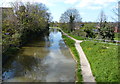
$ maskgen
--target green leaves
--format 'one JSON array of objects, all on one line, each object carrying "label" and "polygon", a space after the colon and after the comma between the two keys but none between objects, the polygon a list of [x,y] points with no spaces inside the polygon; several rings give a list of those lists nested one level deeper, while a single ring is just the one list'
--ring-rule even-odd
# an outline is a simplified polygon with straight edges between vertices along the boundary
[{"label": "green leaves", "polygon": [[[41,3],[42,4],[32,4],[28,3],[26,4],[22,4],[18,2],[17,4],[15,3],[13,3],[13,7],[7,10],[12,10],[10,14],[5,9],[4,14],[4,18],[6,19],[3,19],[2,31],[3,41],[3,45],[4,49],[8,50],[7,49],[8,47],[12,45],[13,46],[17,46],[22,45],[30,39],[29,37],[31,37],[37,35],[39,33],[44,32],[42,31],[48,29],[48,25],[50,20],[50,13],[48,11],[47,7]],[[9,15],[13,16],[12,21],[11,18],[7,18],[6,20],[7,15],[8,17]]]},{"label": "green leaves", "polygon": [[101,27],[100,30],[100,34],[102,37],[102,39],[114,40],[114,32],[112,27],[110,26],[104,26],[106,27]]}]

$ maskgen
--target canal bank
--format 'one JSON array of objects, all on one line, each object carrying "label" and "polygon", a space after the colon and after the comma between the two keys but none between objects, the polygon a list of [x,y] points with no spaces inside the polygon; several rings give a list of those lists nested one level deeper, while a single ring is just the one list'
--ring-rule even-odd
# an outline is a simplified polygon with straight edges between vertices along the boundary
[{"label": "canal bank", "polygon": [[63,37],[64,37],[67,44],[70,48],[74,54],[76,58],[78,65],[79,68],[77,68],[78,72],[77,70],[78,76],[77,75],[78,80],[77,78],[78,81],[76,82],[82,82],[80,81],[87,82],[94,82],[96,84],[95,79],[92,73],[90,65],[85,54],[84,55],[84,50],[83,52],[81,45],[80,47],[80,42],[81,44],[82,40],[77,40],[74,38],[65,33],[64,34],[64,30],[63,32],[59,27],[58,29],[63,33]]}]

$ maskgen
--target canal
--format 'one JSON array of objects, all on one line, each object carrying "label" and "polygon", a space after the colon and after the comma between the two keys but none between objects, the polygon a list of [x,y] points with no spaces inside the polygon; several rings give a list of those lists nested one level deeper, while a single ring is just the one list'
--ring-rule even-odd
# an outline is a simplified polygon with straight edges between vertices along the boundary
[{"label": "canal", "polygon": [[34,40],[30,42],[21,48],[18,54],[9,59],[5,65],[3,66],[3,70],[2,74],[3,82],[74,82],[75,80],[75,74],[76,64],[70,52],[63,39],[62,38],[62,33],[56,29],[52,29],[52,27],[49,31],[49,35],[43,35],[45,36],[41,38],[41,37]]}]

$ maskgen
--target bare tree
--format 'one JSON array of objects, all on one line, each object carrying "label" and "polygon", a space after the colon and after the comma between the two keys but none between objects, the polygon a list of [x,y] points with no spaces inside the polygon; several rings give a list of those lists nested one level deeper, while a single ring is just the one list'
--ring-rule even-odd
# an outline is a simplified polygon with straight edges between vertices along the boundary
[{"label": "bare tree", "polygon": [[107,18],[103,10],[100,12],[99,20],[99,24],[100,28],[103,27],[105,27],[105,24],[107,20]]},{"label": "bare tree", "polygon": [[119,5],[112,10],[116,17],[112,17],[113,20],[117,22],[120,21],[120,2],[119,0],[118,4]]},{"label": "bare tree", "polygon": [[120,2],[119,0],[118,5],[117,7],[113,9],[113,14],[114,12],[115,16],[111,18],[116,22],[117,27],[118,25],[118,30],[120,30]]},{"label": "bare tree", "polygon": [[114,31],[113,26],[109,23],[107,21],[106,15],[105,14],[103,10],[102,10],[100,14],[99,21],[99,26],[100,26],[99,30],[99,34],[97,35],[100,35],[102,39],[107,40],[105,39],[114,40]]},{"label": "bare tree", "polygon": [[74,30],[75,23],[80,22],[81,22],[82,19],[80,15],[78,10],[76,9],[72,9],[74,8],[66,10],[61,16],[60,19],[61,24],[62,23],[68,23],[69,24],[69,28],[71,32]]}]

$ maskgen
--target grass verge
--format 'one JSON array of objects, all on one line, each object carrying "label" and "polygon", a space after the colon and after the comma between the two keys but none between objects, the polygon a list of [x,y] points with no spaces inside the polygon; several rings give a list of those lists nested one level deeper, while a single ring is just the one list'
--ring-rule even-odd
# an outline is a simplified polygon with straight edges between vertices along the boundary
[{"label": "grass verge", "polygon": [[73,54],[76,61],[77,61],[77,65],[76,78],[77,83],[78,82],[82,82],[82,78],[81,71],[80,62],[79,58],[80,60],[79,55],[76,49],[74,43],[75,45],[75,41],[71,39],[64,35],[62,36],[65,41],[66,45],[69,47]]},{"label": "grass verge", "polygon": [[70,36],[78,40],[83,40],[87,38],[85,38],[80,36],[74,35],[63,30],[63,31],[69,35]]},{"label": "grass verge", "polygon": [[69,33],[67,33],[68,35],[78,40],[83,40],[86,39],[80,36],[73,35]]},{"label": "grass verge", "polygon": [[114,45],[100,43],[91,41],[85,41],[80,44],[82,47],[87,57],[87,59],[88,59],[91,66],[92,71],[95,78],[97,82],[120,82],[120,71],[118,52],[118,46]]}]

